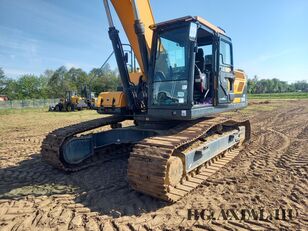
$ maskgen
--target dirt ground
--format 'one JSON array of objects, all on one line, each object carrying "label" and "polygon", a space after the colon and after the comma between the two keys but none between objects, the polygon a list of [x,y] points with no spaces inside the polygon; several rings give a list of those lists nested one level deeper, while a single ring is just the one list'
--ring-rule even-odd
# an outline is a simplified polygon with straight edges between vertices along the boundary
[{"label": "dirt ground", "polygon": [[[252,142],[234,159],[191,193],[176,203],[170,204],[136,192],[129,187],[127,180],[127,159],[123,158],[103,163],[98,163],[94,166],[76,173],[69,174],[56,170],[42,161],[40,155],[40,144],[48,132],[63,126],[100,117],[95,112],[51,113],[40,110],[14,111],[0,114],[0,230],[164,230],[304,230],[308,230],[307,201],[308,193],[307,175],[308,165],[308,100],[282,100],[266,103],[254,102],[247,109],[229,114],[237,118],[249,117],[252,124]],[[251,219],[239,220],[234,216],[223,217],[223,211],[234,211],[239,214],[243,209],[273,211],[285,209],[290,216],[285,219]],[[196,214],[195,208],[201,213],[202,209],[220,214],[217,220],[189,217],[189,210]]]}]

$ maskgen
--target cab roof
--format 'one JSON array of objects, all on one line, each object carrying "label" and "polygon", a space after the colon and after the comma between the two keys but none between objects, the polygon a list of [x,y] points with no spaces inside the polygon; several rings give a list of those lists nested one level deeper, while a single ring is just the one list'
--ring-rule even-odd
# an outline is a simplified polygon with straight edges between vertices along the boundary
[{"label": "cab roof", "polygon": [[151,29],[155,29],[161,27],[166,27],[172,25],[173,25],[178,22],[179,23],[192,21],[194,22],[198,22],[202,25],[212,30],[217,33],[224,35],[226,35],[225,31],[222,29],[216,26],[199,16],[194,16],[196,17],[191,16],[187,16],[185,17],[179,18],[155,24],[150,26]]}]

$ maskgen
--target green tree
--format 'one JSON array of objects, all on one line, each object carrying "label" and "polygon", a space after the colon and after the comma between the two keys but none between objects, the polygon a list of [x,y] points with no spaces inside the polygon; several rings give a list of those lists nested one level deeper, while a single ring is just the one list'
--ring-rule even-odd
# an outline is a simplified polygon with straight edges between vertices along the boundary
[{"label": "green tree", "polygon": [[291,84],[295,91],[297,91],[308,92],[308,84],[306,80],[302,80],[304,81],[298,81],[292,84]]},{"label": "green tree", "polygon": [[3,93],[9,97],[9,99],[17,99],[17,97],[19,89],[17,83],[17,81],[10,79],[8,79],[6,83],[6,88],[5,88]]},{"label": "green tree", "polygon": [[248,79],[247,85],[248,83],[248,90],[247,88],[248,93],[253,94],[256,92],[256,85],[258,81],[258,77],[255,75],[253,79]]},{"label": "green tree", "polygon": [[81,88],[82,89],[89,84],[89,78],[86,72],[84,71],[80,68],[72,68],[66,73],[65,77],[66,81],[67,81],[71,84],[69,84],[70,90],[75,90],[73,91],[81,92]]},{"label": "green tree", "polygon": [[65,91],[69,90],[70,86],[69,80],[66,78],[67,70],[65,66],[62,66],[56,70],[49,79],[48,81],[48,85],[50,92],[50,96],[53,97],[57,98],[58,97],[64,97],[65,95]]},{"label": "green tree", "polygon": [[116,69],[114,70],[111,69],[109,64],[108,64],[103,67],[105,68],[95,68],[91,70],[89,74],[90,84],[89,84],[92,90],[98,94],[101,92],[108,91],[116,91],[119,86],[121,86],[120,77],[119,79],[118,73]]},{"label": "green tree", "polygon": [[41,88],[40,84],[40,80],[37,76],[31,75],[24,75],[20,77],[17,82],[18,89],[18,93],[17,95],[18,99],[32,99],[41,98],[41,91],[40,93]]},{"label": "green tree", "polygon": [[0,94],[4,94],[5,90],[6,86],[7,88],[7,83],[8,81],[2,68],[0,68]]},{"label": "green tree", "polygon": [[290,84],[289,85],[286,81],[282,81],[276,78],[270,79],[260,79],[259,81],[256,75],[253,79],[248,79],[248,93],[252,94],[273,93],[277,93],[290,92],[299,91],[308,92],[308,85],[307,81],[298,81],[294,83]]}]

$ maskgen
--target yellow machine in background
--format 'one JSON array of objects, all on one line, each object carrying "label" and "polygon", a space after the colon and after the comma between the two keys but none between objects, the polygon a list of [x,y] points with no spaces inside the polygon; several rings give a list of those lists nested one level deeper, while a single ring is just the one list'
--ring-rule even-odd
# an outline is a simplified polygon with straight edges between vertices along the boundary
[{"label": "yellow machine in background", "polygon": [[[89,92],[84,93],[84,96],[78,96],[76,92],[70,91],[66,91],[65,96],[65,98],[61,98],[57,104],[55,105],[50,105],[49,107],[49,111],[64,112],[69,112],[77,110],[79,111],[85,109],[96,109],[96,102],[94,92],[89,93]],[[84,88],[84,91],[87,91],[87,88]]]}]

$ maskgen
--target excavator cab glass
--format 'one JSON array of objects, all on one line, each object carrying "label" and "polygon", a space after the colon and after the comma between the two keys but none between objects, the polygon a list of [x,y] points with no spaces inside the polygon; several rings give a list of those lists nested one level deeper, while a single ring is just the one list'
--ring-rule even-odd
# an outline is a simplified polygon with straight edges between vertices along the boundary
[{"label": "excavator cab glass", "polygon": [[192,41],[190,39],[191,34],[190,31],[189,26],[185,26],[159,32],[156,49],[153,82],[153,105],[170,105],[187,104],[188,97],[188,85],[191,62],[191,53],[192,55],[191,45]]}]

